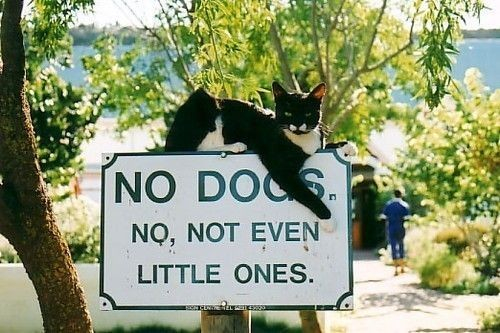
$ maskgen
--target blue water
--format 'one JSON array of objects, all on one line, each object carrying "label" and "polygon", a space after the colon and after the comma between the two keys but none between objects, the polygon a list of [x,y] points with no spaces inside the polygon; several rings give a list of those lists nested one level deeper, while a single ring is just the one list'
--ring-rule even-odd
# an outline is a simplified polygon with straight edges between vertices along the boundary
[{"label": "blue water", "polygon": [[477,67],[483,75],[483,81],[485,85],[490,87],[492,90],[500,88],[500,39],[465,39],[459,46],[460,53],[456,59],[456,64],[452,67],[453,78],[463,81],[464,76],[466,69],[473,67]]},{"label": "blue water", "polygon": [[[492,90],[500,88],[500,39],[467,39],[459,44],[459,48],[460,52],[453,67],[452,72],[454,78],[463,82],[464,75],[467,68],[473,67],[477,67],[483,75],[483,80],[486,86],[489,86]],[[60,71],[61,76],[67,81],[75,85],[81,85],[85,84],[85,74],[80,59],[83,55],[91,55],[95,53],[92,48],[88,46],[75,46],[73,50],[74,68],[66,69]],[[119,52],[123,52],[127,47],[122,47]]]}]

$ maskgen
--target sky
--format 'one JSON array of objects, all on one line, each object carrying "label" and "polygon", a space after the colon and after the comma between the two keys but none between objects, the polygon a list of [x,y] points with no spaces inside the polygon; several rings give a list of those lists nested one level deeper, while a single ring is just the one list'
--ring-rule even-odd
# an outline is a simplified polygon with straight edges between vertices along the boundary
[{"label": "sky", "polygon": [[[94,13],[82,14],[78,16],[77,24],[94,24],[100,26],[113,25],[117,23],[121,25],[134,26],[140,26],[139,22],[130,11],[127,6],[134,10],[136,16],[141,18],[148,26],[152,24],[155,11],[159,8],[157,0],[95,0]],[[474,18],[470,18],[466,19],[466,24],[461,26],[465,29],[471,30],[478,29],[489,29],[500,28],[500,0],[484,0],[485,5],[492,9],[483,11],[480,22]]]}]

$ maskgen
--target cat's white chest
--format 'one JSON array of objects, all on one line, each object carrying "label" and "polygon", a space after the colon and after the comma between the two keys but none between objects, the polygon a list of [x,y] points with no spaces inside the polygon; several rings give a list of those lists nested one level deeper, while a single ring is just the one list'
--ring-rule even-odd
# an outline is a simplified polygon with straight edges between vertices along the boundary
[{"label": "cat's white chest", "polygon": [[302,149],[305,153],[309,155],[313,155],[321,146],[321,134],[319,128],[315,128],[315,129],[305,134],[295,134],[291,131],[287,129],[284,129],[284,132],[287,138]]},{"label": "cat's white chest", "polygon": [[221,117],[217,117],[215,120],[215,124],[216,130],[212,132],[208,132],[206,136],[202,141],[197,148],[198,151],[214,150],[215,148],[224,146],[224,140],[222,131],[223,127],[223,123]]}]

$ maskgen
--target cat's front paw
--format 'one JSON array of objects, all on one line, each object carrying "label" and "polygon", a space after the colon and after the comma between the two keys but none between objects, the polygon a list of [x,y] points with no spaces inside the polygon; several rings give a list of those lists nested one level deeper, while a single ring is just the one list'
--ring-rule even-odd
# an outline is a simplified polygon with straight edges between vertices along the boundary
[{"label": "cat's front paw", "polygon": [[352,142],[348,142],[342,146],[341,149],[345,156],[353,157],[357,155],[358,154],[358,150],[357,146],[353,143]]},{"label": "cat's front paw", "polygon": [[234,153],[239,153],[243,152],[247,150],[247,145],[241,142],[237,142],[230,145],[229,144],[228,150]]},{"label": "cat's front paw", "polygon": [[330,210],[323,204],[320,205],[313,210],[316,215],[321,219],[325,220],[330,219],[332,215]]}]

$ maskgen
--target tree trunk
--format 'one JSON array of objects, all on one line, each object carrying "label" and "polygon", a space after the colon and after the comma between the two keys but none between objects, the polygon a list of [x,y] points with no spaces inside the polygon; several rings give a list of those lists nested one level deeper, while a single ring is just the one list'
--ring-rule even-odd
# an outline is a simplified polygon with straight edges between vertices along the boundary
[{"label": "tree trunk", "polygon": [[316,312],[312,310],[303,310],[299,312],[299,313],[301,321],[302,332],[305,333],[322,333],[318,321]]},{"label": "tree trunk", "polygon": [[291,71],[288,61],[287,57],[283,49],[280,37],[279,36],[277,28],[274,22],[272,22],[270,28],[270,37],[271,43],[277,54],[281,72],[282,73],[284,82],[288,89],[296,90],[300,92],[301,90],[299,84]]},{"label": "tree trunk", "polygon": [[4,0],[4,6],[0,29],[1,48],[0,77],[0,231],[12,244],[18,253],[33,284],[37,293],[45,330],[49,332],[92,332],[92,325],[83,292],[70,256],[69,250],[57,227],[51,204],[41,173],[36,153],[35,140],[29,109],[24,90],[25,70],[25,58],[22,33],[20,23],[23,0]]},{"label": "tree trunk", "polygon": [[250,319],[251,315],[251,311],[245,310],[243,311],[201,311],[201,333],[247,333],[251,332],[251,323]]}]

